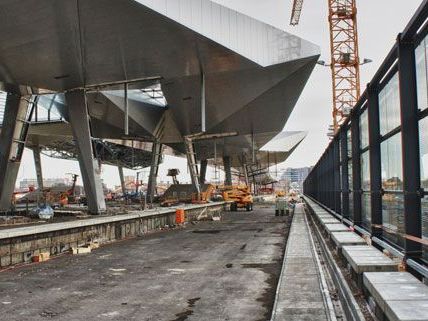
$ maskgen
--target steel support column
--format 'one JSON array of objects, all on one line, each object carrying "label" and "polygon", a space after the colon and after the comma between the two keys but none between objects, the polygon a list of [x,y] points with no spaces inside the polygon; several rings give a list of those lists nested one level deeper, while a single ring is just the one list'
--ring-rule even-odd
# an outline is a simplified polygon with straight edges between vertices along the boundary
[{"label": "steel support column", "polygon": [[382,224],[382,189],[381,166],[381,150],[380,146],[381,142],[380,129],[379,106],[379,92],[377,86],[368,84],[367,90],[368,96],[368,108],[369,135],[370,177],[371,205],[371,233],[375,236],[380,236],[382,232],[381,226]]},{"label": "steel support column", "polygon": [[348,161],[347,138],[347,134],[344,126],[340,132],[341,152],[342,157],[341,162],[341,169],[342,173],[341,180],[342,202],[342,215],[347,218],[349,215],[349,194]]},{"label": "steel support column", "polygon": [[106,207],[98,163],[95,157],[90,126],[90,122],[87,107],[86,96],[84,90],[78,90],[66,93],[65,96],[67,103],[70,123],[78,152],[78,159],[82,176],[86,196],[88,204],[88,209],[90,213],[97,214],[106,210]]},{"label": "steel support column", "polygon": [[156,193],[157,180],[159,167],[162,157],[162,144],[157,141],[154,141],[152,147],[152,157],[150,170],[147,189],[147,199],[151,204],[153,201],[153,199]]},{"label": "steel support column", "polygon": [[120,179],[122,194],[125,195],[126,193],[126,187],[124,177],[123,167],[122,166],[118,166],[118,170]]},{"label": "steel support column", "polygon": [[198,169],[196,162],[196,157],[194,150],[193,143],[192,139],[188,137],[184,137],[184,142],[189,171],[194,189],[196,193],[200,194],[201,192],[201,188],[199,180]]},{"label": "steel support column", "polygon": [[31,94],[31,90],[26,88],[14,88],[7,92],[5,109],[0,137],[0,211],[6,211],[10,209],[16,180],[18,173],[25,144],[29,125],[28,113],[29,107],[32,103]]},{"label": "steel support column", "polygon": [[223,163],[225,174],[225,184],[226,186],[230,186],[232,185],[232,181],[231,164],[231,160],[230,156],[223,156]]},{"label": "steel support column", "polygon": [[[400,99],[401,110],[402,142],[403,179],[404,195],[404,212],[405,234],[418,238],[422,238],[421,217],[420,171],[419,148],[418,113],[418,107],[416,81],[416,71],[414,45],[413,41],[402,42],[400,34],[398,37],[398,55]],[[420,257],[422,248],[420,243],[405,238],[405,252],[407,256],[414,257]]]},{"label": "steel support column", "polygon": [[201,184],[205,184],[206,179],[206,175],[208,162],[206,159],[204,159],[200,161],[200,182]]},{"label": "steel support column", "polygon": [[352,158],[353,180],[353,205],[354,209],[353,214],[353,220],[356,225],[361,225],[362,221],[361,204],[361,198],[362,194],[361,185],[361,172],[360,149],[360,139],[359,116],[358,117],[359,111],[355,111],[352,116],[351,126],[352,136]]},{"label": "steel support column", "polygon": [[43,185],[43,177],[42,170],[41,159],[40,150],[41,152],[40,146],[37,145],[32,148],[34,161],[37,179],[38,187],[39,190],[43,190],[44,186]]}]

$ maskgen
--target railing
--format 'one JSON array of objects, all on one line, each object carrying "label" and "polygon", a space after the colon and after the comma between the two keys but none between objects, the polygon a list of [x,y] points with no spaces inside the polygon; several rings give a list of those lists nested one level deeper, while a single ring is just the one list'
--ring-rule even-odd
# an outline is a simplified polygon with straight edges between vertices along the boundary
[{"label": "railing", "polygon": [[341,127],[322,156],[309,175],[304,184],[304,192],[365,232],[400,251],[405,257],[426,265],[428,261],[428,25],[428,0],[424,0],[405,30],[397,38],[396,43],[352,111],[350,117]]}]

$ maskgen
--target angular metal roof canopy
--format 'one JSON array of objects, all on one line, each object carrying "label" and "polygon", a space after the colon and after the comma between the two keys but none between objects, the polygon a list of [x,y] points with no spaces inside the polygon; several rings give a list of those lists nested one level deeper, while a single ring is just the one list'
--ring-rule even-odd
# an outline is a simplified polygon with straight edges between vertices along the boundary
[{"label": "angular metal roof canopy", "polygon": [[[236,153],[235,145],[244,150],[251,148],[253,139],[258,141],[257,148],[261,147],[282,130],[319,56],[319,48],[302,39],[208,0],[46,0],[42,1],[30,0],[13,1],[0,0],[0,10],[7,13],[0,21],[0,80],[12,84],[26,85],[60,92],[86,87],[97,91],[88,100],[92,123],[102,138],[113,135],[117,138],[123,129],[123,98],[111,91],[119,89],[102,86],[136,80],[158,82],[167,103],[166,107],[136,101],[130,102],[132,135],[157,139],[181,152],[183,136],[200,132],[202,128],[201,93],[204,82],[206,109],[206,133],[237,132],[238,136],[225,139],[225,153]],[[67,111],[65,106],[61,113],[66,117]],[[27,19],[30,8],[32,19]]]}]

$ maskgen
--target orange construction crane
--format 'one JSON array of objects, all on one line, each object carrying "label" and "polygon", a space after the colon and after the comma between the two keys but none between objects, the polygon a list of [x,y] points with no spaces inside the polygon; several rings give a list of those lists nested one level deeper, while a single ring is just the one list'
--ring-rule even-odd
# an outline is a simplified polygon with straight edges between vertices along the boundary
[{"label": "orange construction crane", "polygon": [[[332,72],[333,104],[333,124],[331,128],[330,136],[334,135],[344,121],[349,115],[351,110],[360,98],[360,65],[371,61],[366,58],[363,63],[360,62],[358,41],[356,0],[327,0],[329,7],[330,42],[331,54],[331,63],[327,65],[324,61],[320,61],[319,64],[330,67]],[[297,25],[299,22],[304,0],[293,0],[293,7],[290,25]]]}]

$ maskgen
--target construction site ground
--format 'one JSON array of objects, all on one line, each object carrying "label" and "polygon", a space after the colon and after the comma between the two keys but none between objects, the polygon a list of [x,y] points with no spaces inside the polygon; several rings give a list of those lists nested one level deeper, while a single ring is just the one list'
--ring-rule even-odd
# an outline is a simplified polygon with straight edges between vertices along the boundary
[{"label": "construction site ground", "polygon": [[285,246],[292,217],[274,217],[274,206],[258,207],[252,212],[224,212],[222,221],[207,221],[194,224],[190,223],[186,228],[155,233],[142,237],[106,245],[86,255],[64,255],[45,262],[18,267],[0,273],[0,315],[9,321],[40,320],[163,320],[170,321],[193,320],[206,321],[245,320],[264,321],[270,318]]}]

